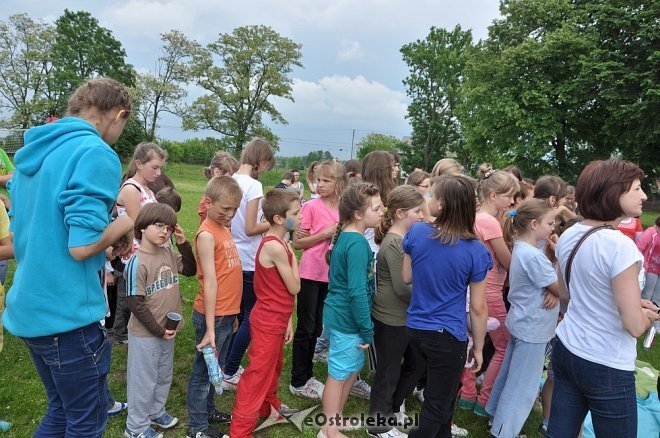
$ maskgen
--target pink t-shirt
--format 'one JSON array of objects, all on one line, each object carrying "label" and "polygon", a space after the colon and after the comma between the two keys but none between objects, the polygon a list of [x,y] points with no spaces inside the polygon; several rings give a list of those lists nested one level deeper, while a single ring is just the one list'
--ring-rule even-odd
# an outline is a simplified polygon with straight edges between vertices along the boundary
[{"label": "pink t-shirt", "polygon": [[617,228],[625,235],[630,238],[635,242],[636,241],[637,233],[642,233],[643,229],[640,218],[624,218],[619,224]]},{"label": "pink t-shirt", "polygon": [[656,226],[652,226],[646,229],[637,243],[638,248],[644,257],[644,267],[647,272],[655,274],[660,274],[660,238]]},{"label": "pink t-shirt", "polygon": [[478,237],[483,242],[490,253],[493,261],[493,268],[487,273],[487,299],[491,295],[497,294],[501,300],[503,288],[507,275],[507,270],[498,262],[492,245],[490,241],[494,239],[503,237],[502,227],[496,218],[487,213],[481,212],[476,214],[475,226],[475,230]]},{"label": "pink t-shirt", "polygon": [[[328,272],[329,268],[325,256],[330,244],[330,240],[324,240],[303,251],[299,266],[300,277],[305,279],[325,282],[329,282],[328,277]],[[302,208],[302,220],[300,226],[301,229],[308,230],[311,236],[318,233],[333,223],[338,223],[339,219],[338,210],[332,209],[327,206],[322,198],[317,198],[305,203]]]}]

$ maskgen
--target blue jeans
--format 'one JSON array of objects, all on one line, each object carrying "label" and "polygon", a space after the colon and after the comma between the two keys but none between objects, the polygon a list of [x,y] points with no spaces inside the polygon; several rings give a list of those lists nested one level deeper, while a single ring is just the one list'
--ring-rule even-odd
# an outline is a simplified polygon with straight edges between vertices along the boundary
[{"label": "blue jeans", "polygon": [[82,328],[55,335],[23,339],[31,355],[37,371],[45,387],[48,400],[47,411],[35,433],[34,437],[102,437],[107,421],[107,376],[110,365],[110,347],[105,329],[97,322]]},{"label": "blue jeans", "polygon": [[637,438],[637,410],[634,373],[612,368],[583,359],[571,353],[558,338],[553,350],[552,361],[555,379],[549,427],[546,437],[562,437],[577,436],[587,412],[591,411],[595,435],[601,438]]},{"label": "blue jeans", "polygon": [[[208,427],[208,416],[216,410],[214,401],[215,391],[209,380],[208,371],[203,355],[200,351],[195,350],[195,357],[193,362],[191,375],[188,384],[188,394],[187,398],[189,415],[188,425],[194,435],[197,431],[205,431]],[[224,358],[227,352],[233,329],[233,323],[236,315],[228,316],[215,316],[215,340],[220,366],[223,367]],[[206,333],[205,315],[193,310],[192,317],[192,323],[195,329],[195,345],[199,344]]]},{"label": "blue jeans", "polygon": [[496,437],[513,437],[518,436],[531,411],[539,389],[539,385],[545,359],[546,343],[529,343],[510,335],[503,362],[485,409],[493,418],[492,426],[490,430],[491,434]]},{"label": "blue jeans", "polygon": [[414,329],[407,327],[407,332],[412,348],[416,348],[426,364],[427,378],[426,388],[424,393],[425,399],[421,409],[419,427],[408,435],[412,438],[451,438],[451,427],[457,392],[460,382],[460,378],[465,362],[467,354],[467,341],[460,341],[445,330],[441,331],[422,330]]},{"label": "blue jeans", "polygon": [[225,375],[232,376],[237,372],[244,355],[250,342],[250,324],[249,326],[250,313],[256,302],[256,297],[253,285],[254,271],[243,271],[243,288],[241,304],[241,315],[239,315],[240,325],[238,330],[231,340],[226,362]]}]

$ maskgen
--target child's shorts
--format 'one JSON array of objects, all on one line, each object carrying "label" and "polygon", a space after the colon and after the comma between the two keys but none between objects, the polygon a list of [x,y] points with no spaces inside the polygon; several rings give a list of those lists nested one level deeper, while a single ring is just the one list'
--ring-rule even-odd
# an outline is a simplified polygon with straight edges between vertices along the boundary
[{"label": "child's shorts", "polygon": [[365,343],[359,334],[345,334],[329,328],[327,331],[330,346],[327,359],[329,375],[336,380],[340,381],[347,380],[351,374],[358,372],[362,369],[365,361],[364,354],[364,350],[360,349],[357,344]]}]

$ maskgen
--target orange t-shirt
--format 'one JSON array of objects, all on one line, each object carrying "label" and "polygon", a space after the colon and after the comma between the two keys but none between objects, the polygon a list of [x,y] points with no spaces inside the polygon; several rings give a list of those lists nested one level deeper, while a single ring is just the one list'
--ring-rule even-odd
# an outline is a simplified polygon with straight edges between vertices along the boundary
[{"label": "orange t-shirt", "polygon": [[[217,291],[215,316],[225,316],[238,314],[240,310],[243,280],[241,262],[237,249],[230,232],[227,228],[206,218],[200,226],[196,235],[196,240],[201,232],[206,231],[212,234],[215,244],[214,260],[217,284]],[[194,301],[194,309],[204,315],[204,276],[202,271],[200,257],[197,253],[197,274],[200,290]]]}]

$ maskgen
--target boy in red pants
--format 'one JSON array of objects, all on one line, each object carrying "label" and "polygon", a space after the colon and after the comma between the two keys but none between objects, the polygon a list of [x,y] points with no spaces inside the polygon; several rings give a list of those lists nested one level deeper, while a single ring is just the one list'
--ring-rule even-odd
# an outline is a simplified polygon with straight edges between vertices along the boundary
[{"label": "boy in red pants", "polygon": [[261,243],[257,252],[255,262],[254,286],[256,302],[250,315],[250,327],[251,343],[248,355],[249,363],[242,375],[237,390],[237,396],[233,412],[230,434],[232,438],[252,437],[254,428],[259,417],[269,417],[272,407],[282,415],[287,415],[297,412],[281,403],[276,393],[283,362],[283,347],[293,339],[292,316],[295,297],[301,288],[297,260],[287,240],[289,232],[298,230],[301,219],[301,209],[299,197],[295,192],[283,189],[273,189],[266,194],[262,206],[264,216],[271,226]]}]

